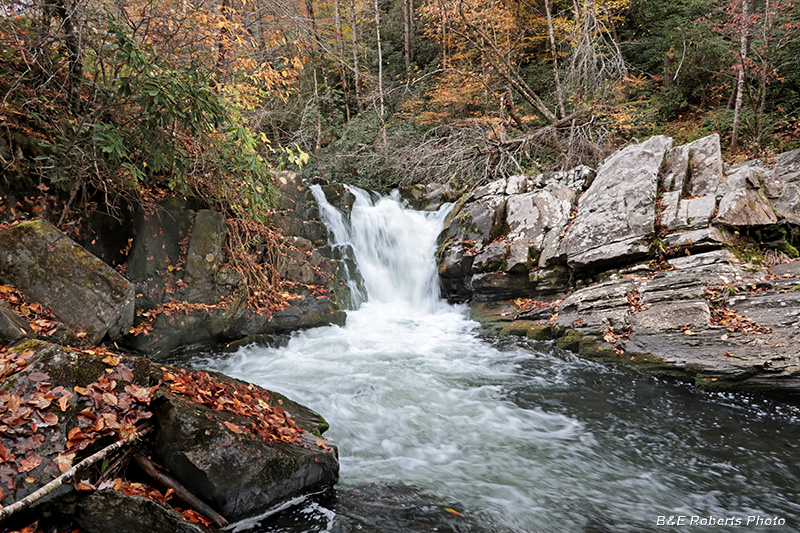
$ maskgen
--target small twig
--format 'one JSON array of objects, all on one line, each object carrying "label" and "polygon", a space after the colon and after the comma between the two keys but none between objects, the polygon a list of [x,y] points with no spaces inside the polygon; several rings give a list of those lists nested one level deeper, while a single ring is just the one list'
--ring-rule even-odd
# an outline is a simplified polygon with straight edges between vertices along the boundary
[{"label": "small twig", "polygon": [[134,461],[142,471],[169,489],[172,489],[178,497],[194,509],[203,515],[211,519],[217,526],[222,527],[227,526],[229,522],[222,516],[192,493],[178,481],[166,474],[160,471],[153,462],[140,453],[137,453],[134,457]]},{"label": "small twig", "polygon": [[139,439],[151,431],[153,427],[146,427],[138,432],[122,440],[115,442],[83,460],[63,474],[22,499],[5,508],[0,509],[0,522],[14,514],[29,507],[34,503],[56,490],[63,485],[65,481],[74,477],[78,471],[94,464],[103,459],[113,452]]}]

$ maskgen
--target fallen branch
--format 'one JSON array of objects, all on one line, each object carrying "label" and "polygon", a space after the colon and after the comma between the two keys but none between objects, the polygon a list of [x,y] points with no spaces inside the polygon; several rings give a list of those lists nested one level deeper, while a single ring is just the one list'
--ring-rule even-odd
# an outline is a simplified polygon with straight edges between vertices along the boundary
[{"label": "fallen branch", "polygon": [[7,507],[0,509],[0,522],[13,515],[29,507],[39,500],[55,491],[67,481],[76,475],[78,471],[94,464],[102,460],[115,451],[139,439],[151,431],[153,427],[146,427],[140,431],[122,440],[115,442],[83,460],[57,478],[51,481],[34,492]]},{"label": "fallen branch", "polygon": [[154,479],[166,487],[173,490],[178,497],[201,514],[209,518],[219,527],[224,527],[228,525],[228,521],[222,516],[192,493],[178,481],[159,470],[150,460],[140,453],[138,453],[134,456],[134,460],[141,470]]}]

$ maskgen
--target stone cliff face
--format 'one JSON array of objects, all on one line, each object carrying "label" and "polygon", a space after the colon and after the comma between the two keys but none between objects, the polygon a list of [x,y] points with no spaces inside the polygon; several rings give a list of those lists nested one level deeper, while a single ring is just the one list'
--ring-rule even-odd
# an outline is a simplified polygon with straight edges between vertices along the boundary
[{"label": "stone cliff face", "polygon": [[800,372],[800,263],[796,262],[800,200],[800,150],[780,155],[771,170],[758,160],[728,168],[723,162],[718,134],[675,147],[672,139],[660,136],[626,147],[608,158],[594,171],[583,166],[571,171],[502,179],[474,190],[458,203],[439,238],[438,262],[444,296],[451,300],[497,302],[521,297],[521,307],[504,307],[503,320],[528,320],[530,327],[511,328],[516,334],[562,338],[561,343],[590,356],[620,360],[640,360],[653,369],[693,379],[703,387],[775,388],[797,392],[800,388],[796,375]]}]

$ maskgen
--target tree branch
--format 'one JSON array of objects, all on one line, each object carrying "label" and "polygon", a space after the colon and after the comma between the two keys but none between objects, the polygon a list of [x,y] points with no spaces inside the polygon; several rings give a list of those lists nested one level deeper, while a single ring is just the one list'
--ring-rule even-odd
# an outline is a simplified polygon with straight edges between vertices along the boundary
[{"label": "tree branch", "polygon": [[67,481],[75,476],[77,472],[100,461],[115,451],[139,439],[151,431],[153,427],[146,427],[138,432],[122,440],[115,442],[83,460],[63,474],[22,499],[4,508],[0,509],[0,522],[13,515],[29,507],[39,500],[55,491]]}]

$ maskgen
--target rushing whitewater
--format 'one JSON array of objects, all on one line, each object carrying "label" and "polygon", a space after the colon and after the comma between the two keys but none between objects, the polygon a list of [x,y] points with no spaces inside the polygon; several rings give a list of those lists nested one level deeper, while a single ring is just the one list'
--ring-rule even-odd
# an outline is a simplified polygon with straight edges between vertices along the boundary
[{"label": "rushing whitewater", "polygon": [[[356,199],[349,220],[327,202],[320,188],[313,188],[334,246],[351,247],[367,292],[362,295],[353,284],[355,296],[344,327],[331,326],[295,333],[283,347],[250,346],[225,356],[213,355],[194,364],[213,368],[281,392],[323,414],[332,425],[328,436],[339,448],[341,463],[340,492],[376,483],[412,485],[490,531],[655,531],[659,517],[683,515],[705,517],[777,516],[797,523],[800,479],[794,448],[799,441],[795,411],[750,405],[748,399],[701,396],[654,379],[582,361],[546,345],[534,345],[525,340],[486,342],[464,307],[451,306],[439,299],[434,251],[447,208],[429,214],[405,209],[397,196],[382,198],[354,188]],[[329,531],[338,511],[313,503],[297,512],[317,517],[296,530],[263,525],[265,531]],[[776,434],[792,446],[774,445]]]}]

